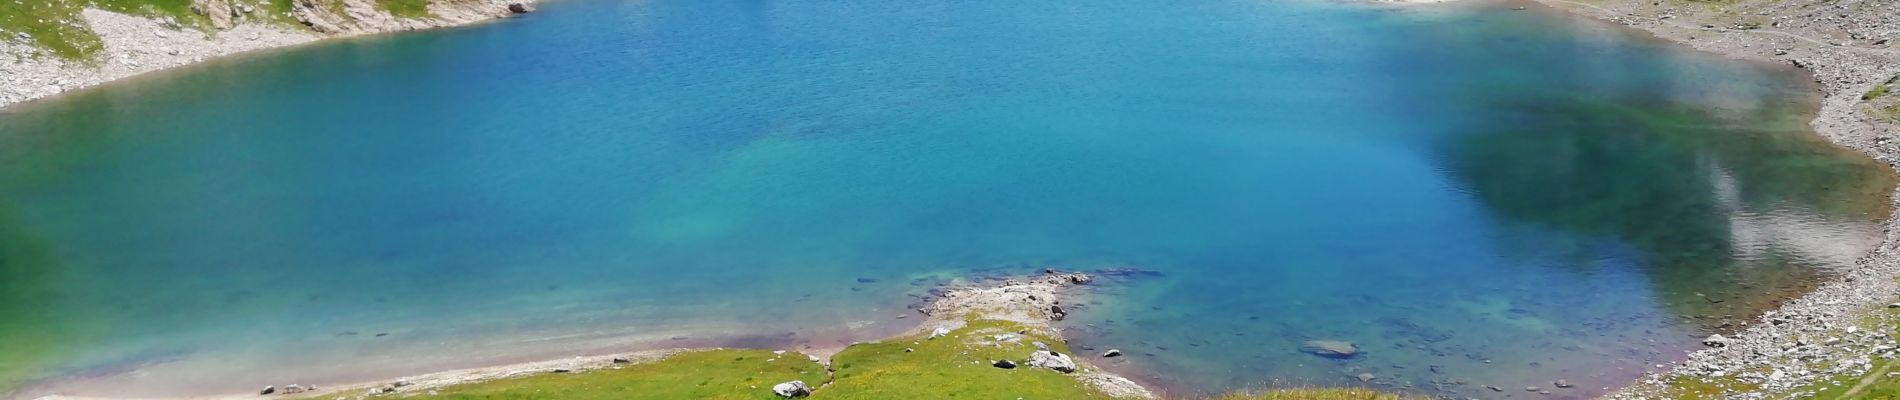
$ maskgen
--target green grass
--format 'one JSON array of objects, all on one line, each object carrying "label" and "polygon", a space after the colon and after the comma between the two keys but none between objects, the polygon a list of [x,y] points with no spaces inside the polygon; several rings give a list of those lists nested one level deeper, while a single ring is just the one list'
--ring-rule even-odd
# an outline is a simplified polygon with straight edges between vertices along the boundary
[{"label": "green grass", "polygon": [[1900,81],[1900,75],[1896,75],[1896,76],[1878,85],[1877,85],[1862,96],[1862,101],[1871,101],[1880,98],[1889,94],[1892,85]]},{"label": "green grass", "polygon": [[714,350],[677,354],[655,362],[581,373],[549,373],[520,378],[498,380],[444,388],[431,395],[404,397],[418,399],[564,399],[582,400],[661,399],[773,399],[778,397],[769,391],[772,385],[789,380],[803,380],[814,387],[826,381],[826,371],[821,364],[809,360],[806,355],[790,352],[779,355],[763,350]]},{"label": "green grass", "polygon": [[[449,387],[427,395],[393,395],[403,399],[450,400],[495,399],[614,399],[619,400],[668,399],[772,399],[771,385],[790,380],[802,380],[816,389],[810,399],[827,400],[935,399],[954,398],[979,399],[1105,399],[1110,397],[1092,390],[1069,374],[1024,366],[1004,370],[990,365],[995,359],[1011,359],[1021,364],[1034,349],[1032,342],[1044,342],[1060,353],[1067,350],[1059,340],[1033,332],[1025,334],[1023,325],[1004,321],[978,320],[935,340],[915,336],[850,346],[833,357],[832,373],[803,354],[788,352],[781,356],[765,350],[716,350],[677,354],[655,362],[610,369],[573,373],[549,373]],[[1000,334],[1016,334],[1020,340],[997,342],[992,338]]]},{"label": "green grass", "polygon": [[[1010,359],[1020,364],[1034,351],[1033,342],[1045,343],[1054,351],[1067,354],[1069,349],[1060,341],[1034,332],[1020,333],[1023,327],[1015,323],[990,320],[977,320],[945,337],[925,340],[919,336],[851,346],[834,357],[835,381],[812,397],[820,399],[893,399],[956,398],[983,399],[1096,399],[1109,397],[1094,391],[1068,375],[1046,369],[1025,367],[1002,369],[991,366],[993,360]],[[992,335],[1017,334],[1021,339],[1011,342],[994,342]]]},{"label": "green grass", "polygon": [[81,7],[71,2],[60,0],[41,0],[16,2],[0,0],[0,38],[15,39],[20,34],[30,35],[28,43],[45,50],[58,57],[69,59],[81,59],[97,53],[103,47],[98,38],[85,28],[78,17]]},{"label": "green grass", "polygon": [[417,18],[426,17],[430,14],[427,9],[428,0],[377,0],[377,4],[384,10],[395,16],[405,18]]}]

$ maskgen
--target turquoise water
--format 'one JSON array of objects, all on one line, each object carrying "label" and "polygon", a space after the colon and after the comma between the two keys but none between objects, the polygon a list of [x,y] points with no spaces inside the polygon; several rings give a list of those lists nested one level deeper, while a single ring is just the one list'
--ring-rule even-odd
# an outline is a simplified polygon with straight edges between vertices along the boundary
[{"label": "turquoise water", "polygon": [[[1154,273],[1108,281],[1065,325],[1079,346],[1125,349],[1131,356],[1098,362],[1181,394],[1289,384],[1364,385],[1424,394],[1491,397],[1483,385],[1517,389],[1561,378],[1580,384],[1553,399],[1595,394],[1694,347],[1696,338],[1796,293],[1872,244],[1889,178],[1871,161],[1818,142],[1803,125],[1813,101],[1798,72],[1681,52],[1610,27],[1501,3],[1402,10],[1336,2],[1137,1],[1090,4],[1035,0],[1005,4],[855,0],[819,2],[560,0],[525,18],[472,28],[345,41],[220,62],[11,109],[0,115],[0,379],[17,394],[180,395],[245,392],[267,384],[352,382],[434,370],[651,346],[819,347],[873,339],[908,328],[905,307],[946,278],[1128,266]],[[1367,354],[1341,362],[1297,353],[1300,340],[1351,339]]]}]

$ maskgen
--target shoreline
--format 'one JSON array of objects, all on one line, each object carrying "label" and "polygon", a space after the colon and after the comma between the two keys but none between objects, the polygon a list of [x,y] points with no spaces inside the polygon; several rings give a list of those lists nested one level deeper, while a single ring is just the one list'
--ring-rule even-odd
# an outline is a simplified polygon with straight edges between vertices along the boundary
[{"label": "shoreline", "polygon": [[151,74],[264,50],[281,49],[338,39],[463,26],[494,21],[533,11],[532,6],[541,0],[509,0],[429,1],[427,18],[399,18],[364,1],[345,1],[344,16],[302,8],[293,11],[295,21],[305,25],[264,21],[229,22],[233,18],[247,18],[252,11],[237,11],[221,0],[197,0],[218,5],[231,16],[213,17],[221,27],[206,32],[183,26],[170,18],[137,16],[85,7],[78,17],[99,38],[104,48],[87,60],[68,60],[9,37],[0,38],[0,115],[8,111],[10,107]]},{"label": "shoreline", "polygon": [[[914,310],[926,317],[917,326],[875,341],[830,346],[778,349],[810,355],[818,363],[829,366],[833,357],[851,345],[926,335],[938,330],[961,329],[969,320],[999,320],[1015,323],[1056,340],[1067,341],[1053,323],[1062,317],[1049,311],[1066,299],[1072,304],[1093,278],[1081,272],[1059,273],[1052,270],[1040,275],[970,283],[956,282],[946,283],[936,291],[937,295]],[[338,398],[361,399],[393,395],[428,393],[446,387],[548,373],[585,372],[655,362],[675,354],[724,349],[720,347],[678,347],[617,352],[462,369],[320,387],[305,385],[310,390],[293,393],[209,395],[184,398],[224,400],[279,398]],[[1148,386],[1089,364],[1089,357],[1078,355],[1075,360],[1080,367],[1071,375],[1076,381],[1119,398],[1159,399]],[[42,400],[125,400],[129,398],[50,395],[36,398]]]},{"label": "shoreline", "polygon": [[[1900,215],[1890,211],[1900,208],[1900,188],[1887,194],[1888,217],[1882,226],[1884,234],[1878,245],[1856,259],[1854,268],[1828,280],[1818,288],[1747,321],[1724,343],[1693,352],[1685,359],[1602,397],[1610,399],[1670,399],[1677,380],[1710,378],[1738,381],[1759,387],[1753,391],[1721,388],[1724,398],[1763,398],[1768,394],[1801,389],[1833,377],[1867,375],[1876,354],[1891,356],[1899,345],[1881,329],[1860,326],[1868,319],[1882,320],[1879,310],[1895,300],[1900,288]],[[1675,15],[1673,6],[1648,1],[1612,0],[1603,5],[1567,0],[1528,0],[1558,11],[1603,20],[1646,32],[1660,40],[1741,61],[1793,65],[1814,79],[1821,100],[1810,126],[1819,137],[1844,149],[1859,152],[1884,165],[1890,174],[1900,176],[1900,148],[1891,140],[1900,127],[1867,114],[1863,94],[1900,73],[1900,52],[1890,47],[1865,47],[1847,40],[1815,37],[1831,30],[1827,27],[1797,26],[1793,32],[1776,24],[1775,29],[1717,25],[1716,17]],[[1885,46],[1886,39],[1864,39],[1866,43]]]}]

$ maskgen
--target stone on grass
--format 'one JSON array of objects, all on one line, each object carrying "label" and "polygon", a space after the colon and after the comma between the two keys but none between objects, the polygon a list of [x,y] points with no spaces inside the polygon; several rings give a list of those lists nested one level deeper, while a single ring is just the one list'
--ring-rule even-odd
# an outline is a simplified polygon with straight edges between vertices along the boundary
[{"label": "stone on grass", "polygon": [[800,380],[795,380],[774,385],[772,388],[773,393],[781,397],[788,398],[795,398],[807,396],[811,393],[810,389],[805,383]]},{"label": "stone on grass", "polygon": [[1046,368],[1064,373],[1073,373],[1076,369],[1076,365],[1072,359],[1066,355],[1051,351],[1037,351],[1032,353],[1028,360],[1028,365],[1032,367]]},{"label": "stone on grass", "polygon": [[943,327],[938,327],[933,330],[928,337],[928,339],[932,339],[950,334],[951,330],[947,328]]},{"label": "stone on grass", "polygon": [[993,367],[1004,369],[1013,369],[1017,367],[1017,366],[1013,361],[1009,360],[997,360],[992,363]]}]

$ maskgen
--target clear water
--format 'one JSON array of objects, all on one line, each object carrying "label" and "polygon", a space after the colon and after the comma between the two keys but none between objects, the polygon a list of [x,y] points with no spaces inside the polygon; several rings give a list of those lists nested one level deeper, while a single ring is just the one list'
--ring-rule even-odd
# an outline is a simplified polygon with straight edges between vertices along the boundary
[{"label": "clear water", "polygon": [[[1873,162],[1819,142],[1804,127],[1811,91],[1796,72],[1685,53],[1610,27],[1498,3],[1403,9],[1304,1],[949,2],[869,0],[821,2],[561,0],[526,18],[472,28],[338,42],[220,62],[15,108],[0,116],[0,382],[16,395],[183,395],[244,392],[266,384],[346,382],[461,367],[655,345],[832,346],[906,330],[905,307],[942,278],[1131,265],[1160,275],[1109,282],[1066,324],[1079,346],[1125,349],[1131,356],[1098,362],[1182,394],[1287,384],[1366,385],[1417,393],[1493,397],[1563,377],[1582,386],[1554,398],[1594,394],[1693,347],[1697,337],[1773,304],[1850,261],[1873,240],[1889,178]],[[1345,362],[1297,353],[1308,338],[1354,340],[1367,354]]]}]

